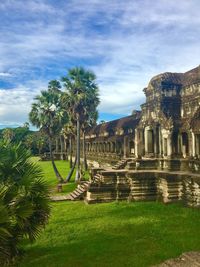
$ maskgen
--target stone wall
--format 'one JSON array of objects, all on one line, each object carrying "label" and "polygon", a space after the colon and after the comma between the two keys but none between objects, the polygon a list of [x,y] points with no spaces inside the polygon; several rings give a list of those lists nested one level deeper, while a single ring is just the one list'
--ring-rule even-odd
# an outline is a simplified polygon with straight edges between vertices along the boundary
[{"label": "stone wall", "polygon": [[196,174],[188,174],[179,172],[153,171],[148,170],[134,171],[122,170],[120,171],[100,171],[101,179],[97,182],[91,182],[91,183],[88,189],[85,201],[88,203],[107,202],[122,200],[133,201],[153,201],[157,200],[166,203],[177,202],[181,202],[185,205],[196,207],[200,207],[200,175]]}]

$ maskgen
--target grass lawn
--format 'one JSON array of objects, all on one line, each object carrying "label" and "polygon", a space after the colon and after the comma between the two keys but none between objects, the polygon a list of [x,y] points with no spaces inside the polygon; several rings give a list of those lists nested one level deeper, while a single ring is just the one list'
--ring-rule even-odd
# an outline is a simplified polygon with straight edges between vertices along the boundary
[{"label": "grass lawn", "polygon": [[[200,250],[200,243],[199,239],[200,235],[200,213],[198,209],[185,208],[178,204],[165,205],[155,202],[125,203],[127,202],[90,205],[86,205],[82,202],[61,202],[59,203],[52,203],[52,212],[50,221],[39,239],[33,245],[25,244],[25,257],[15,266],[22,267],[83,267],[130,266],[137,267],[150,266],[161,262],[169,258],[176,257],[185,251]],[[38,161],[38,158],[33,158],[41,167],[44,173],[44,177],[51,188],[53,194],[56,194],[56,188],[57,182],[50,161]],[[56,165],[64,178],[69,170],[69,164],[65,161],[56,161]],[[64,194],[70,192],[76,187],[73,176],[72,182],[64,185]]]},{"label": "grass lawn", "polygon": [[198,209],[185,208],[178,204],[164,205],[156,202],[130,203],[125,202],[90,205],[86,205],[82,202],[64,202],[52,204],[52,215],[49,223],[39,239],[32,245],[25,245],[26,255],[17,266],[22,267],[69,267],[120,266],[130,266],[137,267],[150,266],[161,262],[169,258],[177,256],[186,251],[196,250],[200,250],[200,213]]},{"label": "grass lawn", "polygon": [[[61,193],[57,193],[57,188],[58,180],[57,180],[52,166],[51,161],[39,161],[39,157],[34,157],[33,156],[32,161],[37,162],[38,165],[42,168],[44,175],[45,180],[47,181],[53,195],[59,194],[60,195],[68,193],[72,191],[76,188],[77,185],[74,182],[75,174],[75,170],[70,182],[66,184],[63,184],[63,192]],[[66,177],[70,170],[69,163],[64,160],[57,160],[59,161],[55,161],[57,167],[63,178],[67,178]],[[87,179],[89,178],[89,174],[87,173],[86,172],[85,178]]]}]

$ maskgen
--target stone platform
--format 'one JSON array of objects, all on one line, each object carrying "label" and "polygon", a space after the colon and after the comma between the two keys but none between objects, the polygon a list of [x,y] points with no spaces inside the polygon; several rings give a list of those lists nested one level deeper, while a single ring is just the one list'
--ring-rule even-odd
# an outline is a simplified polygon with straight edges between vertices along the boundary
[{"label": "stone platform", "polygon": [[97,182],[92,180],[88,188],[85,200],[88,203],[108,202],[121,200],[136,201],[142,201],[159,200],[165,203],[180,201],[189,206],[194,207],[200,207],[200,174],[188,172],[176,171],[150,170],[109,170],[99,171],[100,178]]}]

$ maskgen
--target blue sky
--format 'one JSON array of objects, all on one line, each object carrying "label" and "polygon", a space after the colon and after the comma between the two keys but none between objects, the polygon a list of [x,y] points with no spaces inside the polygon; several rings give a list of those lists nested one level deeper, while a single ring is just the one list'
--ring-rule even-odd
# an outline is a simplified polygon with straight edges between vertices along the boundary
[{"label": "blue sky", "polygon": [[138,109],[145,100],[142,89],[146,86],[152,76],[166,71],[179,72],[184,72],[200,64],[200,18],[199,14],[200,0],[159,0],[155,1],[149,0],[67,0],[5,0],[0,2],[0,11],[1,15],[0,26],[0,127],[7,125],[22,125],[27,119],[34,96],[47,87],[48,81],[52,79],[57,79],[66,74],[68,68],[76,66],[83,66],[92,70],[97,74],[100,91],[101,103],[99,107],[100,120],[109,120],[130,114],[133,109]]}]

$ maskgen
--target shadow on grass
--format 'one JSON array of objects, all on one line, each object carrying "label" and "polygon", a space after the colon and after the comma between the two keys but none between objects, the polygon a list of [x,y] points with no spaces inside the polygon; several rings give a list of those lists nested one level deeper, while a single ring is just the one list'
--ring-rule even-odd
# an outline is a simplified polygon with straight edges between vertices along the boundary
[{"label": "shadow on grass", "polygon": [[27,246],[27,254],[22,262],[18,266],[22,267],[37,266],[51,267],[70,266],[92,267],[97,266],[149,266],[178,255],[185,251],[200,249],[199,238],[200,233],[199,224],[200,215],[198,210],[187,209],[177,205],[171,205],[167,206],[159,203],[116,203],[102,204],[87,206],[81,203],[57,203],[54,207],[52,219],[38,242],[32,246]]}]

